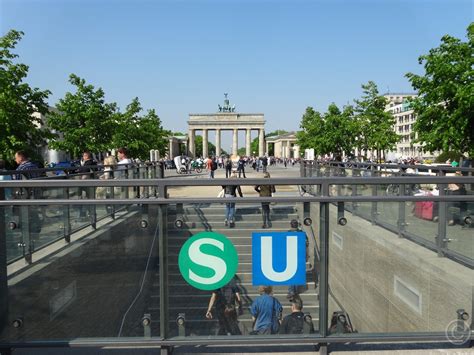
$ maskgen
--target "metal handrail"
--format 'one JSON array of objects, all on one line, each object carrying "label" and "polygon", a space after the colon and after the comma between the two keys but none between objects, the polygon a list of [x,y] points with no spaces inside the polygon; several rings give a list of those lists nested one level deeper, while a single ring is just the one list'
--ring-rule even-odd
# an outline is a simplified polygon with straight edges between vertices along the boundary
[{"label": "metal handrail", "polygon": [[[81,347],[110,345],[119,347],[142,346],[162,346],[212,344],[218,345],[245,344],[281,344],[285,343],[298,344],[334,343],[340,342],[425,341],[446,341],[445,332],[418,332],[416,333],[377,333],[336,335],[316,334],[274,337],[262,336],[257,337],[237,336],[220,338],[211,336],[184,338],[180,337],[170,338],[165,336],[146,339],[127,338],[119,339],[104,338],[100,339],[74,339],[59,341],[34,341],[1,343],[0,347],[23,347],[70,346]],[[0,181],[0,192],[5,188],[22,188],[31,187],[35,188],[74,187],[124,187],[147,186],[160,188],[160,197],[100,200],[90,199],[79,200],[57,199],[16,200],[0,201],[0,206],[57,205],[117,205],[150,204],[165,205],[179,203],[222,203],[222,199],[217,197],[201,198],[168,198],[164,193],[168,187],[181,186],[220,186],[230,184],[228,179],[191,180],[187,179],[138,179],[132,180],[119,179],[115,180],[38,180]],[[372,201],[385,202],[394,201],[398,202],[409,201],[474,201],[474,195],[456,196],[330,196],[328,188],[332,185],[409,184],[414,182],[443,184],[452,183],[474,183],[473,177],[435,177],[422,176],[414,178],[410,177],[372,177],[368,178],[334,177],[284,178],[265,179],[265,184],[280,185],[320,185],[321,196],[266,197],[228,198],[225,202],[248,203],[273,202],[318,202],[327,205],[333,202],[368,202]],[[245,186],[261,184],[263,179],[234,179],[231,183]],[[330,293],[328,284],[321,284],[321,293]],[[328,311],[328,304],[322,302],[321,309]]]}]

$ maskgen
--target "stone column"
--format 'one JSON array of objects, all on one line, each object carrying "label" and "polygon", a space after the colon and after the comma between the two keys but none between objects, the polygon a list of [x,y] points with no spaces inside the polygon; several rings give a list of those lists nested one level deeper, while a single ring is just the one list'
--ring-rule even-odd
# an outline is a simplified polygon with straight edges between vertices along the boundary
[{"label": "stone column", "polygon": [[246,131],[246,154],[247,156],[251,156],[251,129],[247,128]]},{"label": "stone column", "polygon": [[202,150],[203,154],[203,158],[204,158],[208,157],[209,153],[208,152],[208,131],[207,129],[203,129],[202,131],[203,135],[202,143],[203,145]]},{"label": "stone column", "polygon": [[286,158],[290,158],[291,154],[290,156],[290,145],[291,147],[290,141],[286,141],[286,154],[285,152]]},{"label": "stone column", "polygon": [[265,150],[268,154],[269,152],[269,144],[271,143],[265,142]]},{"label": "stone column", "polygon": [[259,130],[259,156],[264,156],[265,154],[265,149],[264,151],[265,143],[264,132],[263,128]]},{"label": "stone column", "polygon": [[215,140],[216,144],[216,156],[220,156],[221,154],[221,131],[220,129],[216,129],[216,136]]},{"label": "stone column", "polygon": [[233,132],[233,140],[232,151],[232,155],[237,156],[238,144],[238,129],[234,129]]},{"label": "stone column", "polygon": [[169,159],[173,159],[174,158],[174,154],[173,147],[174,147],[173,140],[171,137],[169,140],[169,148],[168,155]]},{"label": "stone column", "polygon": [[190,129],[188,134],[189,144],[188,149],[189,147],[189,156],[191,157],[195,157],[195,131],[194,129]]}]

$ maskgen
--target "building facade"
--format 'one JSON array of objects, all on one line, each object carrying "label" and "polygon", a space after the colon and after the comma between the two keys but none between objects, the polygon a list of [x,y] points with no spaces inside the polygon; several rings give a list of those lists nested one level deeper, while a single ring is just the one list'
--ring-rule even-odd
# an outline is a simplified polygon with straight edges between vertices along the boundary
[{"label": "building facade", "polygon": [[395,118],[394,131],[400,136],[400,140],[396,145],[396,150],[387,153],[387,159],[414,158],[430,159],[435,157],[439,154],[436,152],[432,153],[424,151],[422,144],[414,142],[417,136],[413,128],[416,121],[416,116],[408,101],[409,98],[415,98],[417,94],[396,93],[392,94],[385,94],[384,96],[388,101],[386,108],[386,111],[390,112]]},{"label": "building facade", "polygon": [[231,107],[226,93],[225,95],[224,106],[218,105],[219,112],[208,114],[189,114],[188,127],[189,127],[188,142],[189,155],[194,158],[196,154],[195,143],[195,136],[197,131],[201,131],[202,135],[203,153],[203,157],[208,156],[208,131],[215,131],[215,136],[216,156],[221,156],[221,132],[225,130],[229,130],[233,132],[232,155],[237,157],[238,145],[238,130],[245,130],[246,134],[246,139],[245,144],[247,156],[251,156],[251,130],[257,130],[259,139],[259,156],[265,155],[265,144],[264,129],[265,123],[264,114],[260,113],[239,113],[235,112],[235,105]]},{"label": "building facade", "polygon": [[290,132],[282,135],[267,137],[266,140],[266,151],[268,152],[272,151],[269,146],[273,145],[273,157],[284,159],[285,158],[300,158],[300,148],[297,143],[296,132]]}]

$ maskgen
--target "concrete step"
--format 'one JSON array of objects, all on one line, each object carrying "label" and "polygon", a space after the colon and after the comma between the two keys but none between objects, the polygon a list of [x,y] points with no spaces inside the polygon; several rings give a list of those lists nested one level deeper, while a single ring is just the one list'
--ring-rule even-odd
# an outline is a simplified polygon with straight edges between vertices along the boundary
[{"label": "concrete step", "polygon": [[[251,262],[252,260],[252,254],[249,252],[243,252],[238,254],[239,263],[246,262]],[[174,265],[173,264],[177,265],[178,261],[179,254],[178,251],[175,250],[174,252],[170,251],[169,257],[168,261],[169,260],[170,265]]]},{"label": "concrete step", "polygon": [[[173,282],[169,282],[169,286],[168,286],[170,295],[175,293],[178,294],[183,294],[184,290],[194,290],[196,294],[200,294],[201,290],[198,290],[186,283],[180,274],[181,280],[177,280]],[[247,279],[244,280],[241,274],[237,274],[237,285],[239,289],[246,292],[250,292],[250,290],[255,290],[251,292],[257,293],[258,287],[253,285],[251,279],[247,280]],[[288,290],[288,286],[283,285],[279,285],[273,287],[274,294],[286,294]],[[155,294],[159,293],[154,289],[159,289],[159,283],[158,278],[152,282],[151,288],[153,293]],[[306,285],[308,289],[308,292],[315,289],[315,285],[314,281],[307,281]],[[157,273],[156,278],[160,277]],[[203,291],[201,292],[206,292],[211,293],[208,291]]]},{"label": "concrete step", "polygon": [[[186,314],[185,331],[185,336],[211,336],[218,335],[218,319],[210,319],[212,320],[204,319],[188,320]],[[239,318],[237,323],[239,328],[242,335],[248,335],[252,329],[252,320],[242,320]],[[171,337],[177,336],[179,334],[178,329],[176,322],[176,317],[172,317],[172,319],[169,319],[169,332]],[[153,329],[159,327],[159,320],[154,320],[154,315],[152,315],[152,334],[160,335],[158,329]],[[313,317],[312,323],[315,330],[319,329],[318,328],[319,323],[318,317]]]},{"label": "concrete step", "polygon": [[226,235],[227,237],[240,236],[249,236],[252,231],[261,232],[285,232],[290,230],[290,228],[282,227],[278,228],[274,226],[270,228],[265,229],[261,228],[261,224],[259,225],[251,225],[244,223],[246,222],[237,223],[232,227],[225,227],[223,220],[220,226],[209,226],[209,228],[198,228],[188,231],[185,229],[178,229],[168,230],[167,234],[168,236],[183,235],[183,237],[190,234],[188,233],[195,234],[207,231],[212,231]]},{"label": "concrete step", "polygon": [[[175,284],[173,283],[180,282],[181,280],[185,281],[184,280],[181,274],[178,270],[174,271],[170,271],[168,274],[169,282]],[[250,271],[238,271],[237,275],[240,279],[243,282],[248,283],[252,282],[252,272]]]},{"label": "concrete step", "polygon": [[[248,272],[252,271],[252,261],[250,257],[243,260],[239,252],[239,262],[238,267],[237,274],[240,274],[242,272]],[[169,262],[169,271],[172,272],[177,272],[179,269],[178,265],[177,258],[174,260]],[[313,271],[308,269],[307,273],[311,273]],[[311,267],[307,265],[308,268]]]},{"label": "concrete step", "polygon": [[[205,221],[210,222],[218,222],[222,221],[225,217],[225,209],[221,209],[220,213],[209,215],[208,214],[202,215],[187,214],[183,215],[167,215],[168,224],[174,224],[175,220],[179,218],[183,220],[187,224],[195,222],[201,222]],[[238,221],[259,222],[263,219],[261,213],[256,214],[248,214],[242,215],[237,213],[234,220]],[[277,214],[270,212],[270,218],[274,221],[285,221],[297,218],[299,216],[295,213],[289,214]]]},{"label": "concrete step", "polygon": [[[231,228],[225,226],[225,219],[224,214],[220,220],[212,221],[188,222],[184,222],[184,226],[178,230],[174,225],[174,221],[173,223],[168,223],[168,232],[177,232],[186,229],[192,232],[201,230],[220,229],[226,228],[226,229],[249,230],[266,230],[262,227],[263,221],[241,221],[235,220],[235,226]],[[272,219],[271,222],[271,227],[266,229],[274,230],[275,229],[290,230],[290,220],[282,220],[276,221]]]},{"label": "concrete step", "polygon": [[[167,211],[168,215],[198,215],[202,214],[206,215],[219,214],[225,209],[225,203],[220,204],[207,204],[200,207],[190,207],[187,205],[182,208],[177,210],[175,206],[169,206]],[[261,214],[261,205],[251,204],[253,205],[236,204],[236,215],[242,215]],[[297,212],[297,207],[294,205],[276,205],[270,205],[271,211],[276,214],[293,214]]]},{"label": "concrete step", "polygon": [[[189,289],[170,293],[170,305],[177,308],[184,307],[207,307],[212,292],[208,291],[198,290],[190,287]],[[315,289],[309,289],[299,295],[302,300],[304,305],[305,306],[319,307],[319,296]],[[240,294],[243,302],[243,306],[247,307],[251,305],[252,301],[256,299],[259,295],[256,288],[253,288],[248,290],[244,289],[240,289]],[[279,300],[283,307],[290,307],[289,301],[287,298],[287,290],[284,292],[274,292],[273,295]],[[159,294],[153,294],[150,299],[149,306],[154,309],[159,309],[160,298]]]}]

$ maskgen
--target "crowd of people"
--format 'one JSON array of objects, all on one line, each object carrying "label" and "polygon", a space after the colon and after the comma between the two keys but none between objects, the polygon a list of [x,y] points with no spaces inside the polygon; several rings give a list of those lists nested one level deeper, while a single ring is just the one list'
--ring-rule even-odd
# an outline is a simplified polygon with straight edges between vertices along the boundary
[{"label": "crowd of people", "polygon": [[[311,318],[303,313],[303,301],[299,295],[294,295],[289,301],[291,305],[291,313],[282,318],[283,308],[278,299],[273,296],[273,290],[272,286],[260,286],[258,289],[260,296],[255,299],[249,307],[249,311],[252,317],[253,325],[250,335],[281,334],[293,334],[314,333],[314,327]],[[234,278],[228,284],[218,289],[213,291],[211,296],[205,316],[208,320],[216,317],[218,321],[218,335],[241,335],[242,333],[238,325],[238,317],[243,314],[242,298]],[[214,307],[214,314],[212,311]]]}]

